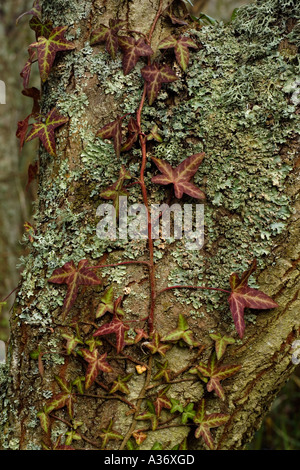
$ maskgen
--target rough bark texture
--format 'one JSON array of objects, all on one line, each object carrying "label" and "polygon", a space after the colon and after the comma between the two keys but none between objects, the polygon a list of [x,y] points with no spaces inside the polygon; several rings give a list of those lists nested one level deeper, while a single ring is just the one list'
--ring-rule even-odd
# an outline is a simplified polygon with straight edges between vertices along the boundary
[{"label": "rough bark texture", "polygon": [[[246,269],[253,258],[257,258],[259,267],[253,287],[257,286],[277,301],[280,307],[273,311],[257,312],[249,311],[246,316],[246,334],[242,341],[236,337],[225,294],[218,292],[181,291],[164,293],[157,301],[155,316],[156,327],[163,335],[176,326],[179,313],[184,313],[198,341],[206,347],[202,357],[205,362],[214,347],[209,334],[216,331],[234,336],[238,341],[227,349],[223,364],[242,364],[242,370],[224,383],[226,401],[222,402],[213,394],[206,394],[202,381],[174,383],[168,392],[171,397],[197,403],[205,394],[210,412],[225,412],[231,415],[230,421],[213,435],[219,449],[241,449],[251,438],[278,392],[292,372],[291,345],[300,333],[299,306],[299,143],[296,130],[298,123],[296,88],[299,4],[297,0],[271,0],[243,7],[232,24],[200,28],[194,25],[191,33],[201,44],[200,50],[191,54],[191,62],[186,75],[177,68],[179,80],[165,88],[153,106],[146,106],[143,112],[143,122],[146,130],[158,123],[165,141],[150,148],[150,154],[167,160],[174,166],[192,154],[205,150],[206,158],[195,178],[195,183],[205,191],[205,247],[200,251],[188,252],[182,241],[162,240],[157,243],[155,252],[157,288],[161,289],[169,285],[203,285],[228,289],[229,273]],[[23,280],[11,322],[11,335],[6,366],[1,368],[1,402],[0,441],[3,449],[39,449],[45,436],[35,415],[51,396],[59,392],[54,374],[72,380],[86,369],[78,359],[64,356],[61,334],[72,330],[62,322],[61,307],[66,287],[47,284],[52,271],[68,261],[88,258],[93,264],[114,263],[135,259],[146,260],[148,255],[146,242],[103,241],[96,238],[96,208],[102,201],[98,193],[117,179],[120,163],[126,164],[133,175],[138,176],[140,150],[136,150],[128,163],[128,153],[117,162],[111,143],[95,138],[95,132],[118,115],[135,112],[141,96],[140,66],[130,75],[123,77],[120,58],[113,62],[101,46],[92,49],[88,42],[91,31],[113,17],[127,18],[130,29],[147,33],[156,13],[159,1],[81,1],[43,0],[43,14],[57,25],[66,24],[70,26],[68,38],[76,43],[76,51],[59,56],[49,80],[43,88],[43,111],[56,106],[71,119],[57,134],[58,158],[52,158],[41,149],[41,168],[35,222],[37,233],[30,253],[24,260]],[[140,265],[102,270],[103,286],[82,291],[70,315],[78,320],[93,321],[95,309],[105,288],[113,283],[116,296],[126,293],[124,308],[128,318],[134,320],[147,314],[149,302],[148,270]],[[84,422],[79,431],[90,441],[79,441],[75,446],[90,448],[111,417],[115,417],[114,428],[125,436],[132,423],[132,414],[128,414],[128,406],[119,400],[97,400],[80,396],[76,405],[76,419]],[[117,374],[133,372],[128,400],[135,401],[145,384],[145,374],[137,375],[132,361],[113,361],[115,374],[101,378],[108,387]],[[192,432],[187,425],[150,432],[142,447],[149,450],[156,440],[171,448]],[[167,355],[170,368],[175,372],[187,366],[194,353],[176,346]],[[151,203],[166,200],[166,191],[149,183],[156,169],[148,164],[147,183],[151,189]],[[40,377],[36,361],[30,358],[30,352],[38,348],[51,353],[44,357],[45,377]],[[153,39],[153,46],[170,33],[171,23],[159,20]],[[54,420],[52,428],[52,439],[66,432],[69,426]],[[145,351],[127,348],[123,351],[145,362]],[[130,193],[130,203],[141,202],[139,187],[134,187]],[[190,447],[203,448],[202,443],[190,438]],[[84,325],[86,336],[93,331],[92,325]],[[67,415],[62,409],[57,415],[69,422]],[[108,446],[119,448],[112,440]]]}]

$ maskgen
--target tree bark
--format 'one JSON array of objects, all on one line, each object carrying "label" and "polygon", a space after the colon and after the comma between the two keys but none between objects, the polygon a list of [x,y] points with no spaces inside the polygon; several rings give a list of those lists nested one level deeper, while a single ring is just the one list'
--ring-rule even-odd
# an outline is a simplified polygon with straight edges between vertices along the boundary
[{"label": "tree bark", "polygon": [[[205,383],[190,374],[178,375],[196,364],[195,350],[175,345],[164,357],[148,355],[145,347],[127,346],[116,360],[113,342],[102,338],[101,354],[107,352],[114,372],[97,377],[104,388],[98,385],[76,398],[75,418],[82,423],[79,429],[81,440],[71,443],[77,448],[91,449],[102,445],[99,437],[113,417],[113,429],[124,437],[123,441],[110,441],[107,448],[118,449],[124,447],[132,432],[149,425],[136,420],[128,402],[144,409],[143,398],[157,371],[157,362],[168,360],[168,366],[180,379],[171,384],[167,395],[184,403],[198,403],[205,396],[208,411],[230,414],[229,422],[212,433],[217,449],[241,449],[251,439],[280,389],[294,370],[291,346],[300,333],[299,304],[299,155],[296,66],[298,49],[296,20],[300,14],[298,1],[269,0],[242,7],[232,24],[201,27],[193,23],[190,33],[199,45],[199,50],[192,51],[186,75],[175,63],[172,53],[165,53],[162,60],[175,68],[179,80],[166,86],[152,106],[145,105],[142,115],[143,126],[148,130],[157,123],[164,141],[148,146],[146,179],[151,204],[165,201],[167,192],[149,181],[157,173],[150,156],[165,159],[174,167],[190,155],[204,151],[206,156],[193,181],[205,192],[205,244],[201,250],[188,251],[181,240],[161,240],[155,244],[155,279],[157,291],[172,285],[208,286],[228,290],[230,273],[245,271],[256,257],[258,269],[250,284],[271,296],[280,306],[273,311],[246,311],[246,334],[242,340],[236,335],[225,292],[190,290],[166,291],[156,298],[154,326],[161,336],[176,328],[179,313],[184,314],[196,340],[205,347],[200,359],[206,363],[215,346],[209,334],[217,332],[235,337],[236,342],[227,348],[222,364],[238,364],[242,366],[238,373],[224,382],[225,402],[206,390]],[[90,32],[113,18],[127,19],[128,29],[148,33],[158,10],[159,0],[107,1],[92,0],[80,1],[43,0],[43,18],[53,20],[54,26],[69,25],[68,39],[76,45],[75,51],[60,54],[48,80],[43,87],[42,110],[45,115],[54,106],[71,120],[56,132],[57,158],[52,158],[40,147],[39,191],[35,219],[36,235],[22,273],[22,282],[11,320],[11,333],[6,366],[1,368],[0,383],[1,401],[0,442],[3,449],[40,449],[42,440],[48,447],[72,428],[65,408],[51,413],[51,432],[45,435],[35,415],[60,391],[54,375],[71,382],[85,374],[86,362],[78,356],[66,355],[62,334],[73,333],[71,319],[77,322],[85,341],[94,333],[95,311],[105,290],[113,284],[115,297],[122,296],[127,321],[135,321],[147,317],[150,300],[149,269],[141,264],[107,268],[97,271],[103,285],[83,288],[65,322],[60,312],[67,287],[47,283],[53,271],[71,260],[77,265],[80,260],[88,259],[91,265],[106,265],[136,260],[147,261],[149,255],[147,241],[99,240],[96,235],[97,207],[104,201],[98,194],[117,180],[121,163],[138,179],[141,154],[138,148],[132,153],[122,153],[118,161],[111,143],[95,138],[96,132],[107,123],[128,113],[135,113],[142,95],[141,64],[129,76],[122,75],[120,55],[114,62],[101,46],[89,47]],[[193,438],[195,428],[176,421],[149,433],[140,448],[151,449],[155,441],[170,449],[188,437],[189,448],[204,449],[206,444]],[[112,399],[97,399],[84,395],[107,395],[116,376],[134,374],[128,384],[131,394]],[[157,43],[177,28],[167,18],[160,18],[154,31],[152,47],[158,57]],[[130,189],[129,202],[142,202],[139,184]],[[39,348],[43,355],[43,375],[31,353]],[[137,375],[136,365],[147,364],[148,371]],[[164,410],[163,421],[170,416]]]}]

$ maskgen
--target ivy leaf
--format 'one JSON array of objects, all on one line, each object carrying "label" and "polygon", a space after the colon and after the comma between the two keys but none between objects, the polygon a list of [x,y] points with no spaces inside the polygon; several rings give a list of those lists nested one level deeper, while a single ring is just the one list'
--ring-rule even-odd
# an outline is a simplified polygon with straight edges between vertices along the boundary
[{"label": "ivy leaf", "polygon": [[136,420],[146,421],[149,420],[151,421],[152,432],[153,430],[154,432],[157,428],[158,424],[158,418],[155,411],[155,407],[153,403],[149,400],[146,401],[147,405],[147,410],[139,414],[136,418]]},{"label": "ivy leaf", "polygon": [[78,441],[82,439],[80,435],[73,429],[72,430],[67,432],[66,434],[66,438],[65,445],[69,447],[73,440],[77,440]]},{"label": "ivy leaf", "polygon": [[97,276],[92,270],[88,268],[88,260],[81,260],[79,263],[77,269],[73,261],[68,262],[61,268],[54,270],[52,276],[47,281],[51,283],[62,284],[67,284],[68,287],[66,295],[63,306],[63,313],[64,319],[66,314],[70,311],[76,300],[79,286],[82,285],[86,286],[97,285],[101,284],[101,280]]},{"label": "ivy leaf", "polygon": [[194,403],[190,403],[184,408],[181,419],[182,420],[182,424],[186,424],[187,423],[189,419],[193,419],[196,413],[196,412],[194,409]]},{"label": "ivy leaf", "polygon": [[208,335],[215,341],[215,347],[217,359],[220,360],[223,356],[225,353],[227,346],[227,345],[236,343],[235,342],[235,340],[230,337],[220,335],[222,334],[216,333],[218,334],[212,334]]},{"label": "ivy leaf", "polygon": [[83,357],[89,364],[86,372],[85,381],[85,386],[86,390],[90,388],[93,383],[96,379],[100,371],[108,373],[113,372],[113,370],[106,360],[107,354],[106,352],[100,356],[98,350],[94,349],[92,353],[88,350],[82,350]]},{"label": "ivy leaf", "polygon": [[31,71],[31,66],[36,57],[37,53],[36,49],[33,49],[29,48],[28,51],[29,56],[27,61],[20,74],[23,80],[23,85],[24,89],[27,89],[28,87]]},{"label": "ivy leaf", "polygon": [[118,50],[119,46],[118,36],[118,32],[126,26],[126,20],[117,20],[109,19],[109,27],[102,25],[97,29],[92,32],[90,40],[90,44],[94,45],[105,42],[105,46],[106,50],[112,57],[114,59],[116,58],[116,54]]},{"label": "ivy leaf", "polygon": [[16,20],[16,23],[17,25],[21,18],[22,18],[26,15],[33,15],[37,17],[41,17],[41,9],[40,0],[35,0],[33,4],[33,6],[30,10],[25,12],[19,16]]},{"label": "ivy leaf", "polygon": [[202,437],[208,447],[212,450],[214,450],[214,444],[212,436],[209,429],[225,425],[230,418],[229,415],[219,413],[207,414],[205,408],[205,399],[201,399],[200,405],[196,414],[194,417],[194,421],[198,426],[195,432],[195,437],[198,438]]},{"label": "ivy leaf", "polygon": [[135,66],[141,56],[152,56],[153,52],[152,48],[141,38],[136,41],[134,38],[127,36],[119,36],[118,41],[120,47],[124,53],[122,61],[123,71],[124,71],[124,75],[128,75]]},{"label": "ivy leaf", "polygon": [[34,102],[33,101],[33,106],[32,111],[30,116],[36,117],[39,115],[40,111],[40,107],[39,102],[41,98],[41,95],[40,90],[34,87],[30,87],[32,88],[27,88],[22,90],[22,94],[25,96],[32,98]]},{"label": "ivy leaf", "polygon": [[23,120],[18,122],[16,134],[16,136],[19,140],[20,138],[20,144],[19,148],[20,152],[21,152],[24,145],[26,139],[26,135],[28,130],[29,124],[29,120],[31,116],[29,115]]},{"label": "ivy leaf", "polygon": [[38,137],[41,141],[48,153],[53,156],[56,156],[55,136],[54,132],[56,128],[60,127],[68,121],[68,118],[60,115],[55,107],[49,111],[45,117],[43,117],[38,121],[32,125],[32,128],[26,139],[26,143]]},{"label": "ivy leaf", "polygon": [[33,43],[28,47],[31,49],[36,49],[37,51],[39,69],[42,82],[46,81],[48,77],[55,59],[57,52],[71,50],[75,48],[74,44],[68,41],[63,37],[69,26],[64,26],[62,27],[57,27],[52,30],[48,37],[39,37],[37,42]]},{"label": "ivy leaf", "polygon": [[158,126],[155,124],[152,128],[148,136],[147,135],[147,140],[151,140],[153,139],[160,143],[164,142],[163,141],[163,138],[161,136],[158,132]]},{"label": "ivy leaf", "polygon": [[171,379],[171,371],[168,366],[168,361],[166,361],[162,364],[156,361],[156,366],[158,370],[154,377],[153,376],[153,380],[158,380],[163,379],[168,383]]},{"label": "ivy leaf", "polygon": [[122,138],[122,120],[120,117],[116,117],[118,118],[114,121],[107,124],[97,132],[96,137],[100,137],[102,139],[113,139],[115,152],[118,158],[120,157]]},{"label": "ivy leaf", "polygon": [[29,24],[30,28],[36,33],[36,39],[38,40],[39,37],[43,37],[48,38],[53,30],[53,25],[51,21],[44,23],[36,16],[35,16],[30,20]]},{"label": "ivy leaf", "polygon": [[107,289],[107,290],[101,298],[100,300],[100,304],[97,309],[96,314],[96,318],[100,318],[107,312],[113,313],[114,311],[114,304],[113,299],[114,297],[113,292],[113,288],[112,286]]},{"label": "ivy leaf", "polygon": [[148,348],[150,350],[151,354],[155,354],[158,353],[162,356],[164,357],[166,353],[172,346],[170,345],[166,345],[162,343],[161,342],[159,332],[155,331],[151,342],[144,342],[144,346]]},{"label": "ivy leaf", "polygon": [[228,365],[218,366],[216,359],[216,355],[217,354],[213,353],[210,358],[207,365],[200,362],[195,368],[205,377],[210,378],[206,385],[207,391],[212,392],[210,391],[214,390],[220,399],[225,400],[225,394],[220,382],[234,375],[241,369],[242,365]]},{"label": "ivy leaf", "polygon": [[174,343],[179,341],[182,340],[191,347],[192,347],[196,344],[193,337],[193,332],[189,328],[188,324],[185,318],[182,314],[179,314],[178,323],[177,328],[173,330],[166,335],[161,339],[161,341],[168,342],[174,342]]},{"label": "ivy leaf", "polygon": [[85,345],[86,343],[89,347],[89,351],[91,352],[95,351],[93,350],[98,347],[103,345],[103,342],[100,340],[96,339],[93,337],[91,337],[91,338],[85,341]]},{"label": "ivy leaf", "polygon": [[75,336],[71,334],[65,333],[67,334],[62,334],[62,337],[67,340],[66,347],[67,355],[70,355],[74,350],[78,344],[83,344],[83,342],[77,335]]},{"label": "ivy leaf", "polygon": [[[154,402],[154,404],[156,415],[159,419],[160,418],[162,410],[165,408],[170,410],[172,408],[172,404],[170,400],[166,395],[166,389],[162,389],[158,394]],[[169,388],[168,386],[167,389]]]},{"label": "ivy leaf", "polygon": [[49,415],[45,412],[45,408],[44,410],[37,413],[37,417],[39,418],[41,426],[43,430],[47,435],[50,429],[50,420]]},{"label": "ivy leaf", "polygon": [[137,140],[139,135],[139,127],[135,119],[131,118],[130,119],[128,125],[129,136],[128,137],[126,141],[122,146],[121,148],[121,152],[129,151]]},{"label": "ivy leaf", "polygon": [[125,325],[118,317],[114,317],[114,318],[111,323],[107,323],[101,326],[93,335],[95,337],[111,334],[115,334],[116,338],[116,345],[117,353],[121,352],[123,349],[125,345],[125,331],[129,331],[129,326]]},{"label": "ivy leaf", "polygon": [[257,264],[255,259],[248,270],[243,273],[240,279],[237,273],[233,273],[230,277],[230,283],[232,292],[228,299],[236,330],[241,338],[243,338],[245,329],[244,314],[244,309],[247,308],[262,310],[260,309],[270,309],[278,307],[278,304],[260,290],[248,287],[248,281],[250,276],[256,269]]},{"label": "ivy leaf", "polygon": [[182,413],[184,408],[183,409],[183,405],[177,400],[172,398],[170,399],[172,407],[170,410],[170,414],[171,412],[172,414],[177,412]]},{"label": "ivy leaf", "polygon": [[62,392],[58,394],[53,397],[45,408],[45,413],[48,414],[55,410],[61,409],[66,406],[69,414],[70,418],[73,418],[74,412],[74,402],[76,402],[76,396],[72,392],[72,386],[63,379],[55,375],[55,378],[59,385],[62,390]]},{"label": "ivy leaf", "polygon": [[147,434],[144,432],[140,431],[136,431],[131,435],[133,436],[135,440],[137,445],[139,446],[144,442],[147,437]]},{"label": "ivy leaf", "polygon": [[130,391],[127,384],[125,383],[129,381],[133,374],[131,373],[126,376],[122,378],[119,374],[116,380],[114,380],[113,385],[110,391],[109,392],[110,394],[115,393],[118,391],[125,394],[126,395],[130,393]]},{"label": "ivy leaf", "polygon": [[189,61],[189,48],[193,48],[197,49],[198,47],[196,43],[189,37],[185,36],[181,36],[178,40],[173,36],[169,36],[162,40],[158,46],[159,49],[165,49],[174,48],[176,60],[177,62],[183,70],[186,71]]},{"label": "ivy leaf", "polygon": [[135,335],[134,342],[135,344],[142,340],[143,339],[148,339],[149,337],[148,333],[146,332],[142,329],[137,328],[134,330],[136,333],[136,337]]},{"label": "ivy leaf", "polygon": [[170,19],[172,23],[172,24],[176,25],[177,24],[182,26],[187,25],[188,25],[188,22],[187,22],[183,19],[176,17],[172,12],[168,12],[167,14]]},{"label": "ivy leaf", "polygon": [[169,67],[165,65],[161,66],[155,63],[154,64],[145,66],[141,71],[142,75],[146,82],[146,86],[149,105],[152,105],[159,93],[161,89],[162,83],[169,83],[174,81],[178,79],[174,71]]},{"label": "ivy leaf", "polygon": [[78,390],[78,393],[82,395],[84,394],[84,389],[83,384],[85,381],[85,377],[83,376],[77,376],[75,380],[72,383],[72,385],[76,386]]},{"label": "ivy leaf", "polygon": [[205,199],[205,194],[189,180],[194,176],[203,160],[205,153],[198,153],[189,157],[179,164],[174,170],[168,162],[154,157],[151,158],[155,164],[161,173],[161,174],[153,177],[151,181],[154,183],[164,185],[173,184],[174,186],[175,195],[178,199],[182,198],[184,193],[197,199]]},{"label": "ivy leaf", "polygon": [[108,429],[101,429],[101,434],[100,432],[99,437],[101,437],[102,441],[102,449],[104,449],[107,445],[110,439],[111,440],[122,440],[123,438],[123,436],[119,433],[113,430],[113,420],[111,419],[108,427],[106,428]]}]

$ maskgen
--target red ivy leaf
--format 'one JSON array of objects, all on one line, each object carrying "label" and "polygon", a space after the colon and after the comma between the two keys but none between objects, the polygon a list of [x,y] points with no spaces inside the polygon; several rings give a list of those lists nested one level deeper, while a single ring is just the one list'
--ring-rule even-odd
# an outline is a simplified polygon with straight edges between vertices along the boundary
[{"label": "red ivy leaf", "polygon": [[68,262],[61,268],[56,269],[53,273],[48,282],[59,284],[67,284],[68,286],[67,293],[64,301],[63,310],[64,317],[71,308],[75,302],[78,293],[78,289],[80,285],[88,286],[101,284],[101,280],[97,276],[87,265],[89,260],[81,260],[79,263],[77,269],[73,261]]},{"label": "red ivy leaf", "polygon": [[161,89],[162,83],[169,83],[174,81],[178,79],[174,71],[169,67],[165,65],[160,66],[155,63],[154,64],[145,66],[141,71],[142,75],[146,82],[148,100],[150,105],[152,105],[159,93]]},{"label": "red ivy leaf", "polygon": [[122,145],[121,152],[129,151],[137,140],[139,135],[139,127],[135,119],[134,118],[130,118],[128,125],[129,136],[128,137],[126,142]]},{"label": "red ivy leaf", "polygon": [[37,42],[33,43],[28,47],[31,49],[36,49],[38,57],[38,63],[42,82],[46,81],[50,72],[57,53],[57,52],[62,51],[71,50],[75,48],[74,44],[68,41],[64,38],[64,34],[67,30],[69,26],[64,26],[62,27],[57,27],[52,30],[48,38],[46,37],[39,37]]},{"label": "red ivy leaf", "polygon": [[125,345],[125,331],[129,331],[129,326],[125,325],[118,317],[114,317],[112,321],[112,322],[102,325],[93,335],[94,337],[111,334],[115,334],[116,338],[116,345],[117,353],[121,352],[123,349]]},{"label": "red ivy leaf", "polygon": [[124,53],[122,61],[123,69],[125,75],[129,74],[136,64],[141,56],[151,56],[153,53],[153,51],[149,45],[145,43],[144,39],[141,38],[136,41],[134,38],[127,36],[122,36],[118,38],[119,45]]},{"label": "red ivy leaf", "polygon": [[28,88],[29,81],[31,72],[31,66],[36,56],[36,50],[34,49],[29,48],[28,51],[29,57],[27,61],[20,74],[23,80],[23,85],[24,89]]},{"label": "red ivy leaf", "polygon": [[33,243],[34,239],[34,234],[35,236],[36,231],[32,225],[28,222],[25,222],[24,225],[25,231],[27,232],[28,236],[30,242]]},{"label": "red ivy leaf", "polygon": [[114,121],[107,124],[97,132],[96,136],[101,138],[102,139],[113,139],[115,152],[118,158],[120,157],[121,148],[122,136],[122,120],[120,117],[116,117],[118,118]]},{"label": "red ivy leaf", "polygon": [[248,287],[248,281],[250,276],[255,270],[257,265],[255,259],[250,268],[242,274],[241,279],[239,279],[238,273],[233,273],[230,278],[230,283],[232,292],[228,299],[230,308],[237,332],[241,338],[243,338],[245,329],[244,314],[244,309],[247,308],[262,310],[260,309],[270,309],[278,307],[278,304],[265,294],[259,290]]},{"label": "red ivy leaf", "polygon": [[173,184],[174,186],[175,195],[179,200],[183,195],[183,193],[187,194],[192,197],[199,199],[204,199],[205,195],[199,188],[189,181],[197,171],[206,153],[199,153],[191,156],[186,159],[175,168],[172,168],[170,164],[163,160],[153,157],[151,158],[162,174],[152,178],[152,182],[163,185]]},{"label": "red ivy leaf", "polygon": [[168,12],[167,14],[168,16],[171,20],[172,24],[177,25],[175,24],[182,25],[189,25],[187,24],[189,23],[184,20],[175,16],[172,12]]},{"label": "red ivy leaf", "polygon": [[94,349],[92,352],[88,350],[82,350],[83,356],[85,360],[89,363],[86,373],[85,382],[85,388],[88,390],[96,379],[100,371],[109,373],[113,371],[113,370],[110,366],[106,360],[107,354],[106,352],[100,356],[97,349]]},{"label": "red ivy leaf", "polygon": [[172,36],[169,36],[161,41],[158,47],[160,49],[165,49],[174,48],[176,58],[177,62],[184,71],[186,71],[189,61],[189,48],[198,48],[197,44],[189,37],[185,36],[182,36],[178,39]]},{"label": "red ivy leaf", "polygon": [[20,152],[21,152],[25,142],[26,136],[28,130],[29,124],[29,120],[31,116],[29,114],[23,121],[19,121],[16,133],[16,137],[20,139]]},{"label": "red ivy leaf", "polygon": [[226,424],[230,417],[229,415],[219,413],[207,414],[205,408],[205,399],[202,399],[197,412],[193,419],[196,424],[199,425],[195,432],[195,437],[198,438],[202,437],[209,448],[213,450],[215,446],[214,445],[213,439],[211,435],[210,430],[212,428],[218,427]]},{"label": "red ivy leaf", "polygon": [[215,353],[213,353],[209,360],[207,365],[200,362],[196,368],[204,377],[208,377],[210,379],[207,384],[206,387],[210,393],[213,389],[219,397],[223,400],[225,399],[224,391],[220,383],[221,381],[226,379],[237,373],[241,369],[241,365],[228,365],[220,366],[217,364],[216,357]]},{"label": "red ivy leaf", "polygon": [[33,106],[31,114],[31,116],[36,116],[38,115],[40,111],[40,107],[39,102],[41,98],[41,95],[40,90],[34,87],[30,87],[32,88],[27,88],[22,90],[22,94],[25,96],[32,98],[34,102],[33,101]]},{"label": "red ivy leaf", "polygon": [[30,21],[29,24],[30,28],[36,33],[36,39],[37,39],[42,36],[48,39],[53,29],[53,25],[51,21],[46,22],[48,23],[43,23],[38,17],[34,16]]},{"label": "red ivy leaf", "polygon": [[97,29],[93,31],[90,40],[90,45],[94,45],[105,42],[105,46],[108,53],[115,59],[119,46],[118,38],[118,34],[119,30],[124,28],[127,22],[123,20],[112,20],[112,18],[109,22],[109,27],[102,25]]},{"label": "red ivy leaf", "polygon": [[41,118],[41,119],[32,125],[32,128],[26,139],[26,143],[38,137],[40,139],[48,153],[53,156],[56,156],[56,151],[54,130],[67,122],[68,118],[60,115],[55,107],[52,110],[48,112],[46,116]]},{"label": "red ivy leaf", "polygon": [[41,11],[40,0],[35,0],[31,9],[31,10],[25,12],[19,16],[16,20],[16,24],[18,24],[19,20],[26,15],[33,15],[37,17],[40,17],[41,15]]}]

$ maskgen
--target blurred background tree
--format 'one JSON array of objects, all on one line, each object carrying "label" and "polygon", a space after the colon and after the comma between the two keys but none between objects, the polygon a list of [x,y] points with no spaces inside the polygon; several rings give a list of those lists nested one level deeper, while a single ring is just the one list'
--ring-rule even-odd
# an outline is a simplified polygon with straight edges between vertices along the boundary
[{"label": "blurred background tree", "polygon": [[[19,142],[15,136],[17,122],[25,118],[31,111],[31,101],[26,99],[21,93],[21,79],[19,74],[27,59],[27,51],[23,44],[29,44],[34,41],[34,34],[28,27],[27,20],[17,26],[15,22],[17,17],[31,6],[33,0],[1,0],[0,11],[0,79],[6,83],[6,105],[0,105],[0,220],[0,300],[18,285],[19,275],[17,267],[19,257],[23,252],[23,248],[20,242],[24,233],[24,222],[30,220],[32,202],[35,196],[35,182],[29,188],[28,193],[25,191],[28,167],[35,155],[36,143],[30,143],[25,146],[20,159],[19,148]],[[299,424],[300,412],[300,367],[291,378],[275,401],[269,414],[250,445],[248,450],[300,450],[300,428]],[[193,15],[198,16],[203,13],[217,20],[229,21],[234,9],[251,2],[240,0],[194,0],[189,7],[190,11]],[[0,362],[5,360],[4,343],[8,336],[8,312],[13,300],[13,296],[1,315],[0,309]],[[36,76],[37,86],[39,78]]]}]

